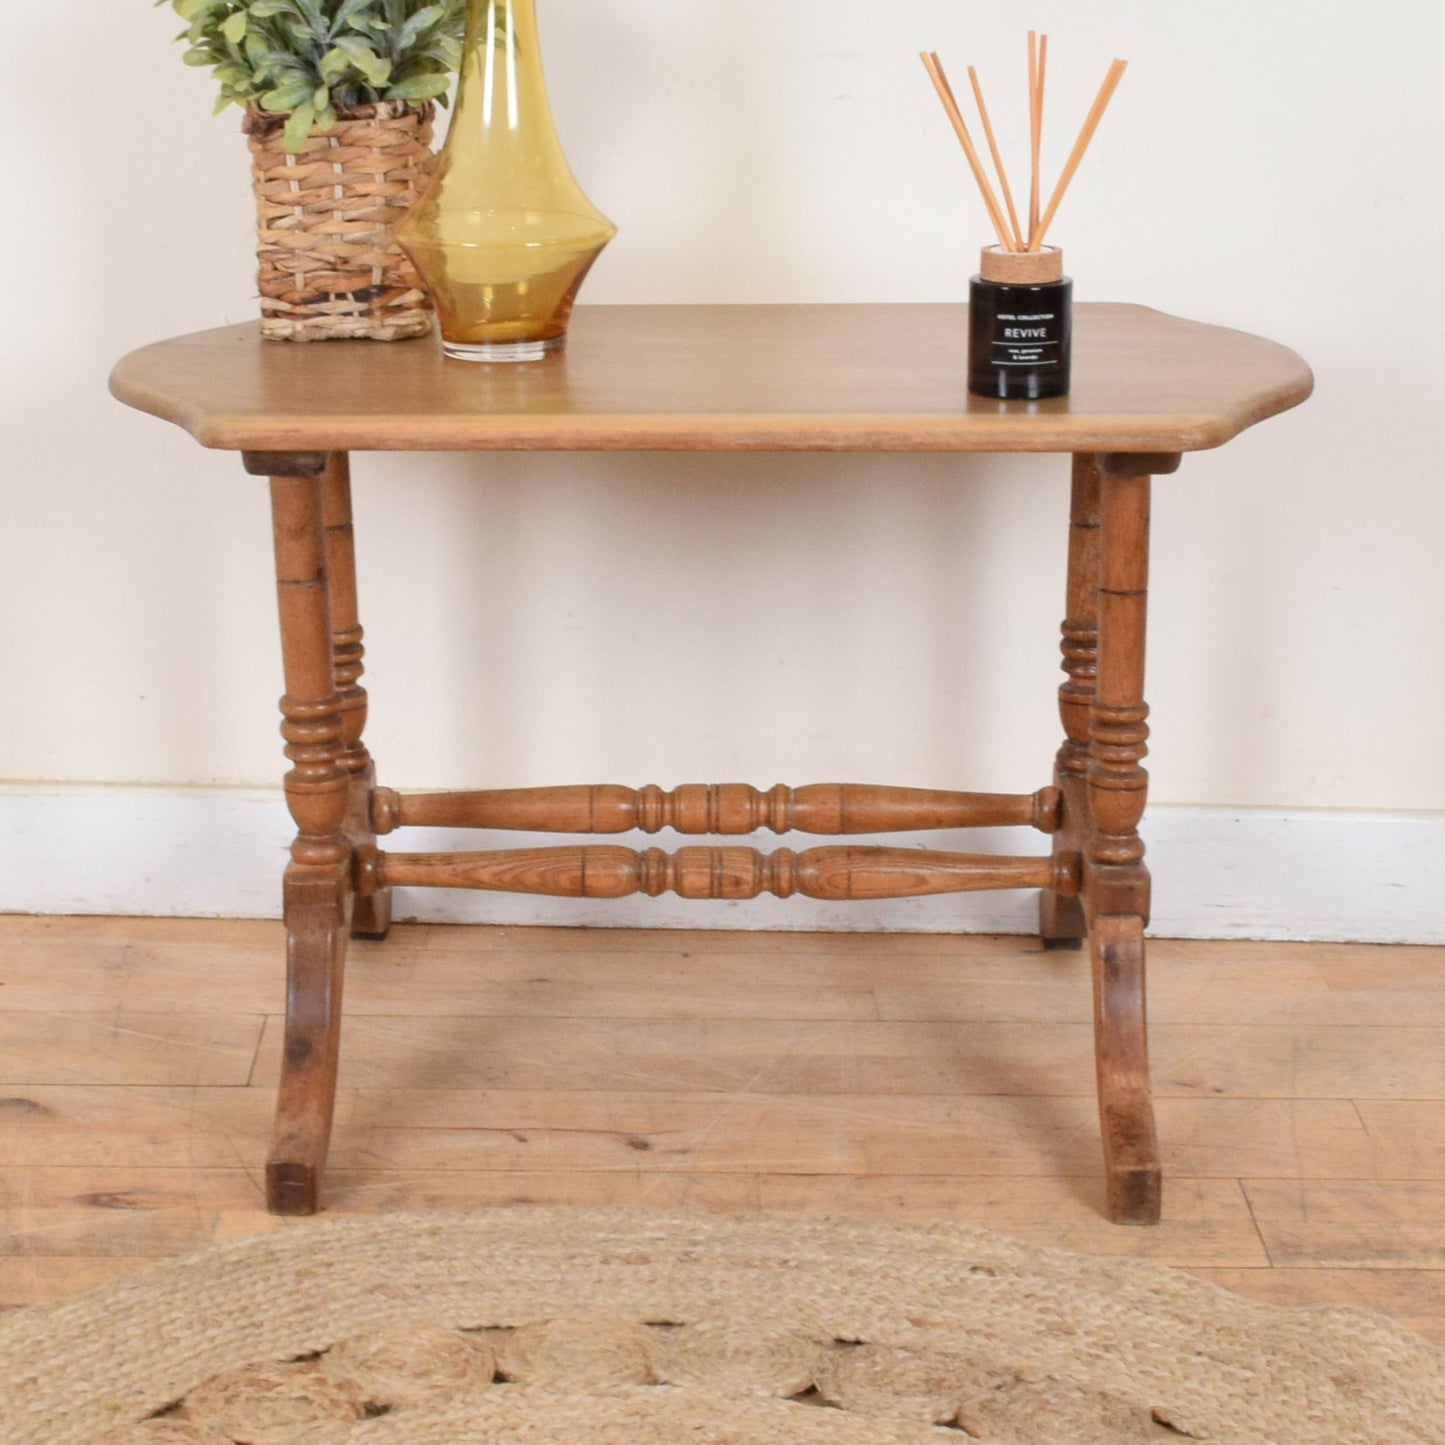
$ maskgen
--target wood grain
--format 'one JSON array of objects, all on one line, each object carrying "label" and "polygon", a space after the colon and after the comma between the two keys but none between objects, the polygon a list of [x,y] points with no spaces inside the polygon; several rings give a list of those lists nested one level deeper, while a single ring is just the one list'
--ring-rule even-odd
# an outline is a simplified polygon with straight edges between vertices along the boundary
[{"label": "wood grain", "polygon": [[153,1263],[153,1259],[146,1257],[92,1256],[37,1259],[26,1256],[0,1257],[0,1309],[46,1304],[88,1291]]},{"label": "wood grain", "polygon": [[[338,1167],[396,1169],[535,1169],[543,1167],[733,1173],[740,1169],[791,1172],[1083,1176],[1097,1165],[1092,1095],[1011,1096],[838,1094],[810,1096],[737,1091],[611,1091],[343,1088],[338,1095],[334,1154]],[[275,1092],[264,1088],[175,1088],[42,1085],[0,1097],[0,1155],[15,1165],[223,1169],[258,1157]],[[1352,1101],[1161,1098],[1157,1104],[1165,1165],[1193,1178],[1376,1178],[1376,1153]],[[1418,1178],[1445,1179],[1445,1158],[1423,1163]]]},{"label": "wood grain", "polygon": [[[1088,963],[1077,955],[1043,954],[1036,939],[922,934],[870,935],[865,952],[832,934],[501,928],[402,924],[384,946],[352,941],[348,959],[348,1016],[373,1015],[716,1019],[883,1019],[936,1025],[975,1021],[1088,1022]],[[1231,1057],[1215,1048],[1195,1063],[1182,1057],[1178,1084],[1195,1092],[1234,1092],[1230,1079],[1273,1080],[1263,1092],[1289,1092],[1295,1060],[1299,1083],[1349,1070],[1354,1096],[1434,1097],[1441,1055],[1429,1033],[1408,1033],[1395,1059],[1380,1045],[1394,1030],[1445,1029],[1442,950],[1428,947],[1151,940],[1150,1034],[1178,1025],[1216,1030],[1223,1045],[1236,1029],[1262,1029]],[[126,1006],[145,1013],[276,1012],[284,998],[279,960],[285,933],[276,921],[0,918],[0,1010],[72,1012]],[[1170,1064],[1154,1059],[1161,1085]]]},{"label": "wood grain", "polygon": [[0,1012],[0,1089],[43,1083],[59,1085],[149,1084],[187,1086],[238,1086],[249,1081],[264,1019],[254,1011],[233,1015],[115,1010],[107,1014],[11,1009]]},{"label": "wood grain", "polygon": [[[365,864],[377,853],[371,819],[376,767],[363,740],[368,713],[368,694],[360,682],[364,672],[364,632],[359,617],[349,459],[343,452],[329,455],[320,486],[333,679],[340,712],[343,749],[340,761],[349,775],[348,802],[343,830],[354,857]],[[391,895],[385,888],[375,888],[353,900],[351,931],[368,938],[384,938],[390,929]]]},{"label": "wood grain", "polygon": [[432,339],[392,344],[382,356],[368,343],[333,342],[323,348],[264,345],[253,323],[149,345],[118,363],[110,387],[124,403],[181,425],[208,447],[260,451],[555,449],[884,451],[1183,452],[1218,446],[1247,427],[1303,401],[1313,386],[1309,370],[1296,354],[1267,340],[1133,306],[1086,304],[1075,309],[1072,395],[1027,405],[976,398],[967,394],[967,310],[948,305],[580,307],[573,317],[566,353],[526,367],[470,366],[446,360]]},{"label": "wood grain", "polygon": [[[1089,1092],[1094,1067],[1092,1029],[1086,1022],[968,1020],[951,1022],[741,1017],[600,1017],[381,1015],[356,1010],[348,1020],[341,1082],[356,1087],[598,1091],[738,1091],[775,1094],[1070,1095]],[[1445,1030],[1348,1029],[1306,1024],[1288,1028],[1165,1025],[1150,1030],[1156,1096],[1186,1098],[1413,1100],[1445,1097]],[[267,1087],[276,1083],[281,1020],[269,1018],[251,1082]],[[437,987],[429,977],[415,986]]]},{"label": "wood grain", "polygon": [[1154,1230],[1119,1230],[1106,1221],[1103,1183],[1096,1169],[1089,1177],[972,1178],[908,1175],[825,1175],[794,1173],[662,1173],[401,1171],[380,1176],[338,1169],[329,1174],[337,1210],[351,1212],[411,1209],[450,1209],[527,1204],[620,1205],[654,1209],[683,1208],[722,1212],[767,1210],[800,1215],[826,1214],[907,1219],[961,1218],[1048,1246],[1209,1266],[1263,1267],[1268,1261],[1235,1181],[1193,1180],[1180,1183],[1169,1216]]},{"label": "wood grain", "polygon": [[[327,495],[333,522],[341,523],[348,514],[345,462],[333,457],[323,478],[299,474],[272,475],[270,482],[278,605],[286,692],[281,701],[286,756],[293,764],[284,781],[287,806],[298,829],[284,877],[283,910],[287,936],[287,1035],[267,1169],[269,1205],[275,1213],[308,1214],[316,1209],[332,1123],[341,1018],[346,943],[352,924],[351,839],[345,831],[349,815],[366,811],[367,798],[358,803],[348,760],[348,728],[359,748],[362,717],[353,712],[349,724],[338,684],[359,678],[359,657],[347,642],[337,665],[332,596],[343,598],[343,623],[354,619],[344,575],[334,586],[328,564],[346,546],[327,534]],[[353,756],[363,788],[372,774],[365,753]]]},{"label": "wood grain", "polygon": [[[400,927],[388,948],[352,944],[348,1049],[344,1056],[327,1208],[338,1214],[535,1201],[970,1219],[1040,1244],[1160,1259],[1262,1299],[1373,1307],[1445,1340],[1445,1124],[1438,949],[1151,941],[1154,1070],[1170,1204],[1157,1230],[1117,1230],[1103,1220],[1104,1188],[1095,1160],[1086,959],[1016,939]],[[0,1307],[53,1300],[205,1242],[283,1226],[264,1211],[261,1169],[281,1043],[271,1021],[249,1084],[230,1071],[156,1079],[151,1051],[106,1026],[119,1016],[176,1040],[227,1040],[264,995],[280,1010],[277,923],[0,917],[0,1024],[28,1040],[0,1093]]]},{"label": "wood grain", "polygon": [[[566,1157],[598,1170],[738,1171],[986,1176],[1086,1175],[1097,1168],[1096,1102],[1092,1097],[832,1095],[820,1097],[747,1093],[525,1091],[496,1097],[469,1090],[362,1090],[351,1095],[353,1127],[336,1141],[338,1166],[425,1169],[537,1169]],[[1369,1142],[1350,1101],[1313,1101],[1160,1099],[1156,1105],[1164,1166],[1197,1177],[1353,1177],[1370,1166]]]},{"label": "wood grain", "polygon": [[81,1085],[69,1086],[39,1085],[7,1086],[0,1096],[0,1155],[5,1171],[30,1167],[213,1169],[234,1167],[260,1158],[269,1134],[275,1091],[238,1087],[227,1088],[130,1084],[122,1086]]},{"label": "wood grain", "polygon": [[378,833],[404,826],[612,834],[638,829],[651,835],[667,828],[686,835],[746,835],[766,828],[781,835],[790,831],[829,835],[1027,825],[1049,833],[1056,827],[1060,799],[1053,788],[1030,795],[1001,795],[867,785],[826,784],[791,787],[781,784],[765,791],[744,784],[694,785],[665,790],[652,784],[639,789],[609,785],[408,794],[380,789],[373,804]]},{"label": "wood grain", "polygon": [[1445,1271],[1445,1180],[1400,1180],[1383,1194],[1366,1181],[1250,1180],[1244,1189],[1272,1260],[1283,1267],[1312,1266],[1385,1269],[1428,1267]]},{"label": "wood grain", "polygon": [[1004,888],[1050,888],[1069,893],[1078,892],[1078,867],[1075,858],[1006,857],[903,848],[846,846],[764,852],[744,847],[690,847],[671,852],[598,845],[430,854],[380,853],[376,871],[385,886],[424,886],[517,892],[579,898],[620,898],[640,893],[653,897],[669,891],[690,899],[751,899],[767,892],[783,899],[796,895],[825,900],[865,900]]},{"label": "wood grain", "polygon": [[[1054,783],[1060,799],[1059,825],[1053,836],[1053,856],[1082,853],[1089,819],[1085,784],[1089,767],[1091,712],[1096,692],[1099,636],[1098,609],[1101,474],[1094,456],[1080,455],[1073,457],[1064,618],[1061,625],[1062,666],[1067,678],[1058,691],[1059,712],[1065,736],[1055,760]],[[1039,934],[1046,947],[1078,947],[1088,932],[1082,901],[1045,890],[1039,897]]]}]

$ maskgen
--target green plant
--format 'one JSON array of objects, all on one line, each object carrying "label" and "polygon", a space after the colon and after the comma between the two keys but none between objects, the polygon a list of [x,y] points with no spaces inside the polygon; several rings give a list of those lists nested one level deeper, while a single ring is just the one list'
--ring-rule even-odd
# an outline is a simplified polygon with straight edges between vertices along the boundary
[{"label": "green plant", "polygon": [[188,65],[211,69],[220,86],[217,113],[233,103],[287,116],[285,148],[297,152],[313,130],[333,128],[340,109],[387,100],[419,104],[432,99],[445,104],[451,76],[461,65],[466,0],[223,0],[169,0],[188,26],[177,38],[188,43],[183,58]]}]

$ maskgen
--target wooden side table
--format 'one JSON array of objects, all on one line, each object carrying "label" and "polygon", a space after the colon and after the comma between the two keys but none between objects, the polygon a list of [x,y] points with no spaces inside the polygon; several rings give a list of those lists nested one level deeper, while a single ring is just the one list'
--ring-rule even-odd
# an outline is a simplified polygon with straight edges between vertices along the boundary
[{"label": "wooden side table", "polygon": [[[580,309],[565,354],[523,367],[449,363],[432,343],[268,345],[249,324],[166,341],[126,356],[111,379],[119,400],[185,427],[203,446],[240,451],[248,472],[270,477],[286,693],[282,701],[289,807],[298,829],[284,881],[289,974],[284,1060],[268,1174],[268,1207],[281,1214],[314,1213],[332,1124],[347,935],[385,935],[393,885],[455,887],[599,898],[674,891],[685,897],[870,899],[992,888],[1041,889],[1040,934],[1048,945],[1091,943],[1099,1104],[1111,1219],[1124,1224],[1158,1221],[1161,1187],[1147,1052],[1144,939],[1151,887],[1138,830],[1146,799],[1144,658],[1150,477],[1175,472],[1183,452],[1212,447],[1307,398],[1312,377],[1298,356],[1266,340],[1129,306],[1087,305],[1077,308],[1073,395],[1036,404],[989,401],[966,394],[966,313],[958,306],[630,307]],[[866,786],[621,788],[608,786],[408,795],[378,787],[363,737],[367,709],[356,593],[348,457],[355,450],[1066,452],[1074,465],[1060,709],[1065,735],[1049,787],[1020,796]],[[846,844],[766,853],[742,846],[645,849],[584,845],[435,855],[381,851],[376,837],[411,824],[602,834],[639,829],[725,837],[767,829],[829,835],[1022,824],[1052,836],[1050,855],[1007,857]]]}]

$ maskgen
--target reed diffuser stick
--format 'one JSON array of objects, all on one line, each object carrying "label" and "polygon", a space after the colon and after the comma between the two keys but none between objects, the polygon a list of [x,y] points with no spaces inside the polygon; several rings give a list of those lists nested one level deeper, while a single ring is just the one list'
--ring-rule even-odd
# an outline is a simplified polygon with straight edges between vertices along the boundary
[{"label": "reed diffuser stick", "polygon": [[963,149],[978,185],[1003,250],[1012,249],[1006,221],[981,162],[938,56],[936,52],[923,52],[921,57]]},{"label": "reed diffuser stick", "polygon": [[1028,248],[1032,249],[1040,218],[1040,159],[1042,118],[1038,37],[1034,31],[1029,31],[1028,36],[1029,107],[1030,121],[1031,175],[1028,238]]},{"label": "reed diffuser stick", "polygon": [[975,67],[969,65],[968,73],[986,139],[999,181],[1011,228],[1014,250],[1024,251],[1024,239],[1004,165],[991,122]]},{"label": "reed diffuser stick", "polygon": [[1128,63],[1117,58],[1111,64],[1044,214],[1037,227],[1031,234],[1030,251],[1040,250],[1045,235],[1054,218],[1065,193],[1094,135]]},{"label": "reed diffuser stick", "polygon": [[987,145],[1008,215],[1000,206],[937,52],[922,52],[920,56],[963,149],[997,235],[1000,250],[1017,256],[1042,252],[1046,235],[1128,63],[1120,59],[1112,62],[1046,207],[1041,207],[1041,138],[1047,74],[1048,36],[1031,31],[1028,35],[1030,150],[1030,189],[1027,230],[1022,227],[977,70],[970,64],[968,74]]}]

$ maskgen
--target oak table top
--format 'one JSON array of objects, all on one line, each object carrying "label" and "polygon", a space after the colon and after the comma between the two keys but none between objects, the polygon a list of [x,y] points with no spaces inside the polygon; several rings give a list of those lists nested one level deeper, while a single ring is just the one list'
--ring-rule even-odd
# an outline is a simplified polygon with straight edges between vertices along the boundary
[{"label": "oak table top", "polygon": [[1075,309],[1073,388],[1070,396],[1031,403],[981,399],[967,394],[967,313],[962,305],[595,306],[578,308],[565,351],[544,361],[514,366],[472,365],[446,360],[433,338],[382,345],[365,341],[292,345],[263,342],[253,322],[147,345],[121,360],[110,381],[117,399],[183,427],[206,447],[259,452],[366,450],[728,450],[1180,453],[1219,446],[1247,427],[1300,403],[1313,387],[1309,368],[1291,350],[1261,338],[1131,305],[1083,304]]}]

